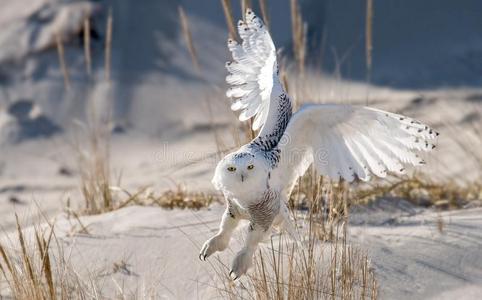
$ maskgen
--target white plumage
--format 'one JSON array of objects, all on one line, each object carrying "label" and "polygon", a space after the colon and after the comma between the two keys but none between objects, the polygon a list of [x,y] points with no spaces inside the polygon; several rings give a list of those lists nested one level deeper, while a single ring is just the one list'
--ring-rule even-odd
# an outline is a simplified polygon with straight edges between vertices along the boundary
[{"label": "white plumage", "polygon": [[373,176],[384,177],[389,173],[403,173],[406,165],[420,165],[425,163],[418,153],[435,149],[434,141],[439,134],[426,125],[407,117],[367,107],[333,104],[318,104],[306,105],[293,115],[290,99],[280,84],[275,47],[268,32],[259,18],[249,8],[246,12],[246,22],[240,21],[237,25],[242,44],[230,39],[227,44],[234,60],[225,64],[229,74],[226,79],[230,87],[225,95],[235,100],[230,108],[236,111],[241,110],[239,120],[244,121],[254,117],[253,129],[260,129],[256,138],[236,151],[227,155],[217,165],[212,182],[225,195],[228,204],[220,226],[219,232],[204,244],[199,257],[203,260],[216,251],[222,251],[227,247],[230,238],[240,219],[248,219],[250,223],[245,246],[235,257],[230,274],[233,278],[237,278],[246,272],[251,263],[253,254],[257,246],[272,225],[283,226],[294,236],[293,229],[285,203],[298,177],[303,175],[312,163],[319,174],[327,176],[334,180],[342,178],[350,182],[356,179],[367,181]]},{"label": "white plumage", "polygon": [[262,22],[257,18],[249,18],[247,23],[240,21],[238,23],[238,31],[240,36],[243,41],[241,45],[232,39],[228,39],[228,48],[231,52],[234,61],[226,63],[226,68],[230,74],[226,78],[226,82],[232,86],[226,93],[227,97],[239,98],[230,106],[234,111],[242,110],[239,119],[245,121],[256,115],[253,124],[253,129],[257,130],[265,123],[268,116],[269,105],[273,83],[273,73],[277,71],[276,54],[276,50],[268,31],[265,28]]},{"label": "white plumage", "polygon": [[305,105],[292,117],[281,140],[288,142],[280,144],[281,158],[279,166],[273,170],[273,178],[278,179],[276,183],[280,189],[292,186],[298,177],[303,175],[312,162],[319,174],[335,179],[342,178],[350,182],[357,178],[365,181],[369,180],[371,174],[384,178],[388,172],[397,173],[405,173],[404,164],[419,165],[426,163],[416,152],[429,151],[436,147],[433,140],[439,135],[426,125],[407,117],[367,107],[333,104]]}]

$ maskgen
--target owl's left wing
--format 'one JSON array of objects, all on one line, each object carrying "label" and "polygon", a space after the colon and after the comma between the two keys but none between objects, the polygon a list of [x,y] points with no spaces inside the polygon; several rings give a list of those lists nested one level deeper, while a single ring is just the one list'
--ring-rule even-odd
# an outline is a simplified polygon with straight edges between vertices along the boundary
[{"label": "owl's left wing", "polygon": [[426,125],[407,117],[372,108],[346,105],[325,104],[323,105],[308,105],[299,110],[291,119],[279,144],[281,156],[278,167],[273,172],[273,177],[280,188],[291,188],[298,177],[304,174],[307,169],[312,163],[320,175],[328,176],[332,179],[343,178],[349,182],[357,178],[364,180],[369,180],[371,174],[381,177],[385,177],[388,171],[396,173],[404,173],[404,164],[418,165],[425,164],[417,152],[424,151],[429,151],[436,147],[433,141],[439,134]]},{"label": "owl's left wing", "polygon": [[[259,129],[266,123],[268,116],[270,103],[270,99],[279,99],[276,97],[272,97],[273,86],[278,84],[277,66],[276,57],[276,50],[268,30],[264,25],[261,19],[258,18],[251,9],[246,9],[246,21],[239,21],[238,26],[239,35],[242,40],[242,44],[238,44],[234,39],[228,39],[228,46],[234,60],[225,64],[229,74],[226,78],[227,83],[231,86],[226,93],[227,96],[236,100],[230,108],[235,111],[242,110],[239,116],[239,121],[246,121],[252,117],[256,116],[253,123],[253,130]],[[277,90],[280,94],[284,91]]]}]

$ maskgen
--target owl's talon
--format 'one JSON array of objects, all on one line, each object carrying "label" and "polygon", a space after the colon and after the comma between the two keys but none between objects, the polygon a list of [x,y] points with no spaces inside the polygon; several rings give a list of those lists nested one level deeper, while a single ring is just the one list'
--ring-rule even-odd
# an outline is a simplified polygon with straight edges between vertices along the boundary
[{"label": "owl's talon", "polygon": [[215,252],[224,250],[227,247],[228,241],[224,236],[220,235],[215,235],[204,243],[203,247],[202,247],[200,252],[199,257],[201,261],[206,261],[207,258]]},{"label": "owl's talon", "polygon": [[232,263],[232,266],[230,274],[229,274],[232,280],[235,280],[239,278],[246,273],[251,266],[252,264],[252,251],[242,250],[238,252]]},{"label": "owl's talon", "polygon": [[233,270],[232,269],[229,273],[229,275],[230,279],[234,281],[238,279],[239,277],[239,276],[235,274]]}]

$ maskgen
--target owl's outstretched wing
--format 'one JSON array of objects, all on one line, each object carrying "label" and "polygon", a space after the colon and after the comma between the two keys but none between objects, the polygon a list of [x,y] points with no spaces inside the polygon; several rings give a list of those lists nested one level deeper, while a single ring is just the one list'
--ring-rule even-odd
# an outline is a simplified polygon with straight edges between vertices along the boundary
[{"label": "owl's outstretched wing", "polygon": [[434,130],[419,122],[407,117],[372,108],[346,105],[326,104],[324,105],[308,105],[299,110],[291,119],[280,143],[281,159],[279,165],[274,171],[280,187],[290,188],[298,177],[304,174],[307,169],[312,163],[320,175],[328,176],[333,179],[343,178],[350,182],[357,178],[365,181],[370,179],[371,173],[384,178],[388,172],[403,173],[405,164],[420,165],[426,162],[416,153],[422,151],[429,151],[436,147],[433,141],[438,135]]},{"label": "owl's outstretched wing", "polygon": [[234,40],[228,39],[228,47],[232,54],[233,61],[226,64],[226,67],[230,74],[226,78],[227,83],[231,86],[226,93],[227,96],[236,99],[230,108],[235,111],[242,110],[238,120],[245,121],[256,115],[252,126],[254,130],[261,128],[266,122],[268,117],[270,102],[274,84],[278,87],[276,91],[280,94],[284,92],[279,87],[279,83],[277,71],[276,50],[270,35],[262,20],[255,15],[252,10],[247,9],[246,14],[246,22],[242,21],[238,21],[238,31],[243,43],[239,44]]}]

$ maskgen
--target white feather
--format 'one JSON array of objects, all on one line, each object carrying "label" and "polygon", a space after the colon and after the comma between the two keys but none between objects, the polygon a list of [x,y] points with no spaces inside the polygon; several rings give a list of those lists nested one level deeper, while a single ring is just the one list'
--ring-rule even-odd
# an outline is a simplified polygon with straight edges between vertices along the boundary
[{"label": "white feather", "polygon": [[[309,105],[302,108],[293,116],[284,134],[289,137],[289,143],[280,145],[281,155],[288,155],[300,148],[309,148],[312,156],[311,160],[320,174],[336,179],[341,176],[348,181],[352,181],[357,177],[362,180],[369,180],[370,173],[380,177],[385,177],[388,171],[400,173],[404,171],[404,164],[420,165],[424,162],[414,151],[430,151],[432,147],[428,140],[434,139],[438,134],[427,126],[417,121],[398,115],[371,108],[345,105],[326,104],[324,105]],[[299,160],[283,160],[273,172],[273,176],[279,176],[285,179],[279,185],[291,187],[295,179],[307,170],[306,162]],[[321,161],[315,154],[323,151],[327,149],[325,161]],[[406,130],[407,125],[418,130]],[[420,142],[415,144],[417,137]]]},{"label": "white feather", "polygon": [[[255,116],[256,117],[253,123],[253,130],[261,129],[270,116],[268,114],[271,101],[279,101],[279,95],[272,95],[274,81],[279,82],[278,75],[273,72],[277,69],[276,54],[276,50],[269,33],[263,23],[251,10],[247,10],[246,17],[246,22],[242,21],[238,21],[238,33],[242,40],[241,45],[232,39],[228,39],[228,48],[231,52],[233,61],[226,64],[226,68],[230,74],[226,78],[226,82],[231,86],[226,93],[227,97],[235,98],[235,102],[231,106],[232,110],[243,110],[238,118],[243,121]],[[278,93],[283,91],[276,90]]]}]

